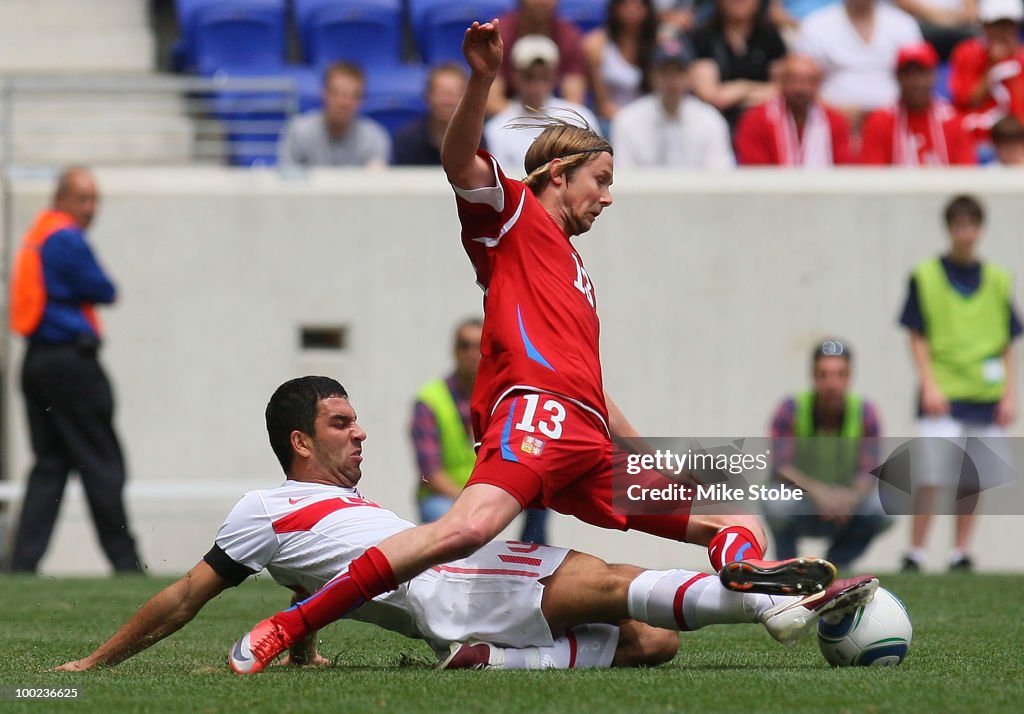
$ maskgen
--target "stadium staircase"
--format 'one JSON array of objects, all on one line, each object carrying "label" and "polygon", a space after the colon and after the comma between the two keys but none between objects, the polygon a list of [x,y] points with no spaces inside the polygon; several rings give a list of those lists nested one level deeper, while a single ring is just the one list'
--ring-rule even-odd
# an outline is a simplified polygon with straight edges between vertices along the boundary
[{"label": "stadium staircase", "polygon": [[4,159],[19,165],[56,166],[72,163],[103,164],[193,163],[195,131],[180,94],[161,90],[160,77],[155,71],[156,41],[149,21],[149,3],[144,0],[2,0],[0,6],[0,110],[5,132]]}]

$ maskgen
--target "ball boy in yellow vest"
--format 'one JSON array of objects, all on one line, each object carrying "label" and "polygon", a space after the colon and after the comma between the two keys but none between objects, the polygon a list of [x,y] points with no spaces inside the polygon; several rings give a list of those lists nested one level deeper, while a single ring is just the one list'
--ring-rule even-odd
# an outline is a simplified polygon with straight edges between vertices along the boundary
[{"label": "ball boy in yellow vest", "polygon": [[[977,249],[984,221],[984,209],[976,198],[964,195],[955,197],[947,204],[944,216],[950,240],[949,253],[922,262],[914,269],[900,323],[909,330],[911,353],[919,381],[918,421],[920,436],[964,441],[965,437],[982,437],[993,450],[1003,451],[998,440],[1015,417],[1015,378],[1012,342],[1023,330],[1012,303],[1013,289],[1010,274],[1005,268],[979,259]],[[959,484],[960,467],[952,464],[929,464],[927,468],[915,469],[911,549],[904,559],[904,571],[918,571],[924,566],[926,540],[939,488],[953,488]],[[974,567],[968,550],[975,519],[975,498],[958,498],[955,521],[955,545],[950,560],[950,570],[969,571]]]}]

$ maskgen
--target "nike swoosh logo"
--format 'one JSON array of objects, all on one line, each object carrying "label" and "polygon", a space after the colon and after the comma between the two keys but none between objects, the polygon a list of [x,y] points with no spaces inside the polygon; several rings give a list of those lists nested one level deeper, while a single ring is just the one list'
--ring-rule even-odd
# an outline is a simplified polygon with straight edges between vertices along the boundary
[{"label": "nike swoosh logo", "polygon": [[243,637],[236,642],[233,653],[233,659],[238,662],[251,662],[255,660],[251,655],[251,653],[247,654],[242,651],[242,643],[245,638]]},{"label": "nike swoosh logo", "polygon": [[300,502],[308,499],[312,497],[302,497],[297,499],[291,498],[288,499],[289,504],[294,505]]}]

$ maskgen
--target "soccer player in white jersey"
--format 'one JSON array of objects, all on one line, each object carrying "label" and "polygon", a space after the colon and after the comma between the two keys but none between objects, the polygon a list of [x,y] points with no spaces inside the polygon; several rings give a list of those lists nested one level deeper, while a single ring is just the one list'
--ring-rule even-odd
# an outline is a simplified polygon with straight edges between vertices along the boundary
[{"label": "soccer player in white jersey", "polygon": [[[629,565],[609,565],[592,556],[562,548],[496,541],[465,559],[437,566],[353,612],[352,617],[428,642],[438,654],[444,668],[577,668],[659,664],[672,658],[679,644],[675,631],[696,629],[710,624],[763,623],[773,638],[789,644],[809,632],[820,617],[833,618],[871,599],[879,581],[871,576],[836,581],[826,590],[803,597],[730,592],[714,576],[681,570],[651,571]],[[361,478],[362,448],[366,435],[342,385],[327,377],[305,377],[288,381],[276,390],[266,410],[268,436],[288,479],[277,488],[248,492],[234,507],[217,534],[215,545],[188,574],[150,599],[110,639],[85,658],[65,663],[58,670],[73,671],[118,663],[182,628],[212,598],[265,567],[276,581],[304,598],[347,573],[348,564],[376,542],[414,525],[364,497],[356,487]],[[260,659],[247,635],[237,642],[228,660],[234,672],[245,673]],[[316,633],[291,647],[290,662],[326,663],[315,650]]]}]

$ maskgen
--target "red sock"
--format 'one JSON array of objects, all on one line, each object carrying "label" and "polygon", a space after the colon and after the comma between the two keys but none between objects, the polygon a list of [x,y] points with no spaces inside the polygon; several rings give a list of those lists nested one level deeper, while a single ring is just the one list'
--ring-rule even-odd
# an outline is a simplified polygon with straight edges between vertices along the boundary
[{"label": "red sock", "polygon": [[763,552],[754,535],[749,529],[741,526],[731,526],[722,529],[717,532],[710,542],[708,548],[710,562],[716,573],[726,564],[738,560],[763,559]]},{"label": "red sock", "polygon": [[347,571],[331,581],[313,595],[289,609],[275,615],[272,619],[282,627],[291,642],[299,641],[315,631],[343,617],[377,595],[394,590],[398,587],[391,567],[385,556],[376,548],[370,548],[361,556],[352,561]]}]

